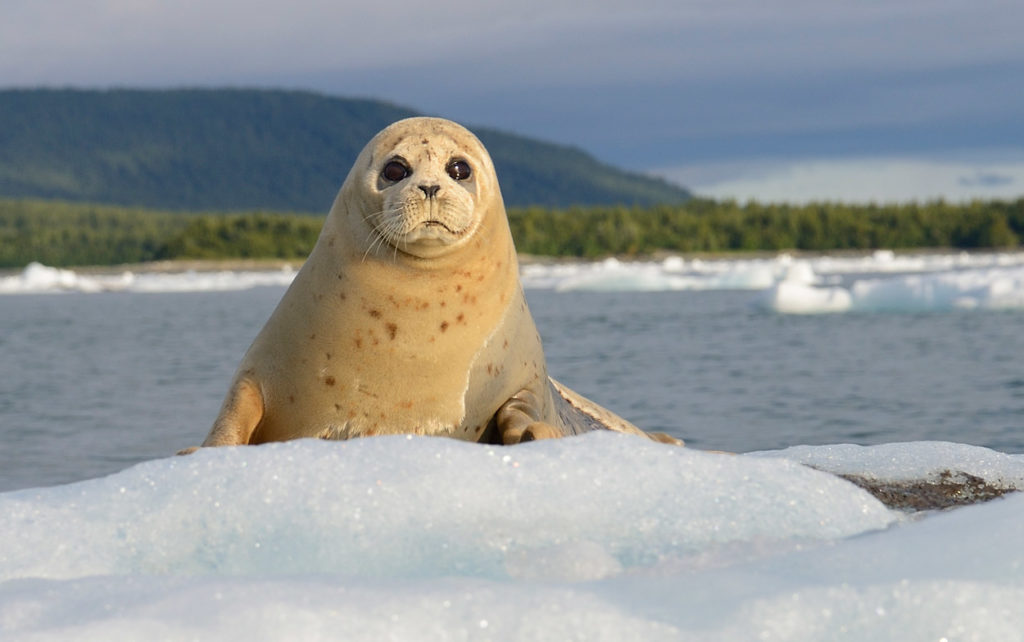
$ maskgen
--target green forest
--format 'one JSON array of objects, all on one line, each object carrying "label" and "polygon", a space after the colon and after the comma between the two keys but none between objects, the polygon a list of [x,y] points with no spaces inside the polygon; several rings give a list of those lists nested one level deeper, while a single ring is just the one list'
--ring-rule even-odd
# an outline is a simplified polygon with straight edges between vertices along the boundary
[{"label": "green forest", "polygon": [[[659,250],[692,253],[796,250],[809,251],[930,248],[999,249],[1019,247],[1024,236],[1024,198],[1013,201],[977,201],[966,204],[935,202],[882,205],[853,205],[834,203],[787,205],[693,199],[682,204],[646,207],[512,208],[508,214],[517,249],[522,253],[560,257],[646,256]],[[179,212],[35,200],[0,199],[0,267],[15,268],[36,260],[51,266],[110,265],[160,260],[252,258],[304,259],[316,241],[324,216],[276,212]]]}]

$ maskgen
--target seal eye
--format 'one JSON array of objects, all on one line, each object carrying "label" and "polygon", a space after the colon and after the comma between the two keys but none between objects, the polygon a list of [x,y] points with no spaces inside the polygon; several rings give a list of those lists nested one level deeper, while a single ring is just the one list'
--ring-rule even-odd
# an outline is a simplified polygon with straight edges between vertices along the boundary
[{"label": "seal eye", "polygon": [[465,160],[453,160],[446,168],[449,176],[456,181],[460,181],[468,179],[472,173],[470,165]]},{"label": "seal eye", "polygon": [[381,173],[382,177],[391,182],[398,182],[409,176],[411,172],[409,170],[404,164],[398,161],[392,160],[385,165]]}]

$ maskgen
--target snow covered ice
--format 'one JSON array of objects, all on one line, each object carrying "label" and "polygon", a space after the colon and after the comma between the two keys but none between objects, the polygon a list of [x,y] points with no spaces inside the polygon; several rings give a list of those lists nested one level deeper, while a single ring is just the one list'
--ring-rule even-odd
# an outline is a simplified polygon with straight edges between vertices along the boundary
[{"label": "snow covered ice", "polygon": [[381,437],[343,442],[304,441],[211,450],[144,463],[112,476],[58,487],[29,489],[0,495],[0,637],[6,640],[214,639],[281,640],[627,640],[866,640],[1019,640],[1024,633],[1024,547],[1024,496],[1015,493],[991,502],[920,517],[890,510],[855,485],[792,460],[845,472],[928,475],[950,468],[1009,483],[1024,480],[1024,457],[956,444],[914,443],[863,448],[820,447],[736,456],[681,449],[619,434],[602,433],[512,447],[495,447],[424,437]]},{"label": "snow covered ice", "polygon": [[135,273],[131,271],[124,271],[118,274],[87,274],[68,269],[54,268],[33,262],[16,275],[0,276],[0,294],[31,294],[73,292],[91,293],[117,291],[138,292],[181,292],[239,290],[260,286],[287,286],[294,278],[296,271],[289,267],[276,270],[250,271],[212,271],[150,272]]},{"label": "snow covered ice", "polygon": [[655,262],[625,262],[612,258],[598,263],[541,265],[526,265],[522,272],[526,288],[547,288],[557,290],[632,291],[683,290],[749,290],[757,293],[752,300],[755,305],[774,312],[790,314],[971,309],[1024,309],[1024,253],[988,254],[897,255],[890,251],[878,251],[866,256],[827,256],[796,258],[786,254],[764,259],[690,260],[674,257]]},{"label": "snow covered ice", "polygon": [[[592,263],[525,264],[521,270],[524,288],[564,291],[664,291],[748,290],[752,292],[752,305],[783,314],[988,309],[1024,309],[1024,253],[967,253],[899,255],[889,250],[882,250],[862,256],[821,256],[798,258],[785,254],[769,258],[729,259],[686,259],[674,256],[658,261],[624,261],[612,258]],[[194,272],[160,272],[108,274],[87,274],[32,263],[19,274],[0,277],[0,294],[125,291],[134,292],[167,292],[235,290],[267,285],[284,287],[294,278],[295,270]]]}]

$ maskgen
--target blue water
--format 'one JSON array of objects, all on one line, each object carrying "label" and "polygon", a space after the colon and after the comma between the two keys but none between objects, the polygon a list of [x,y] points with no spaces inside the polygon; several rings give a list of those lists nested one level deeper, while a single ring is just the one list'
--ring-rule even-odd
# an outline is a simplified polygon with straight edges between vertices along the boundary
[{"label": "blue water", "polygon": [[[747,451],[806,444],[947,440],[990,447],[1006,452],[1024,452],[1024,331],[1024,315],[1019,312],[973,311],[787,316],[760,311],[751,306],[750,291],[593,293],[529,290],[528,299],[543,337],[552,376],[647,429],[666,431],[699,448]],[[62,483],[110,473],[144,460],[162,457],[204,438],[237,363],[283,293],[283,287],[263,287],[234,292],[61,294],[0,297],[0,490]]]}]

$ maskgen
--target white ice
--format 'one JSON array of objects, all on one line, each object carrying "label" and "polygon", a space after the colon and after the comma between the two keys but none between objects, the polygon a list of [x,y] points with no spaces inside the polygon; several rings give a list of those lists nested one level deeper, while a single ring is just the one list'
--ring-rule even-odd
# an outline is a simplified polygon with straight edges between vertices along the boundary
[{"label": "white ice", "polygon": [[259,286],[287,286],[294,278],[296,271],[288,266],[278,270],[254,271],[227,271],[140,272],[124,271],[117,274],[87,274],[68,269],[54,268],[34,262],[25,267],[19,274],[0,276],[0,294],[37,294],[71,292],[91,293],[117,291],[140,292],[180,292],[241,290]]},{"label": "white ice", "polygon": [[1024,309],[1024,265],[959,269],[893,276],[878,276],[853,280],[849,286],[829,285],[814,273],[787,274],[774,285],[762,292],[756,301],[762,307],[781,313],[820,313],[862,311],[866,312],[889,311],[936,311],[982,309]]},{"label": "white ice", "polygon": [[308,441],[202,451],[194,455],[147,462],[104,479],[0,494],[0,639],[8,640],[682,640],[1020,640],[1024,634],[1024,496],[1015,496],[917,519],[894,513],[852,484],[796,463],[800,461],[838,471],[927,477],[947,468],[964,469],[990,480],[1024,479],[1024,457],[956,444],[914,443],[869,447],[827,446],[737,456],[696,452],[616,434],[603,433],[507,448],[420,437],[384,437],[345,442]]},{"label": "white ice", "polygon": [[626,262],[611,258],[597,263],[540,264],[524,266],[522,277],[525,287],[564,291],[664,291],[695,290],[753,290],[752,304],[777,313],[798,314],[901,311],[936,311],[980,309],[1024,309],[1024,253],[900,255],[884,250],[861,256],[824,256],[797,258],[785,253],[772,258],[703,260],[672,257],[656,262]]},{"label": "white ice", "polygon": [[[572,262],[523,265],[521,277],[525,288],[564,291],[682,291],[737,290],[750,291],[752,304],[773,312],[806,314],[819,313],[993,309],[1024,309],[1024,252],[1000,253],[898,254],[882,249],[867,255],[798,257],[786,254],[768,258],[726,259],[688,259],[673,256],[659,261],[625,261],[612,258],[597,262]],[[295,277],[295,270],[209,272],[88,274],[33,263],[17,274],[0,277],[0,294],[30,294],[64,292],[170,292],[235,290],[267,285],[285,287]]]}]

